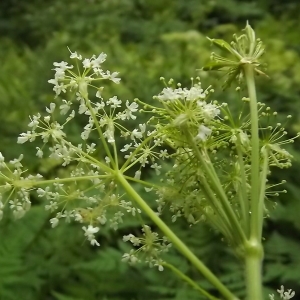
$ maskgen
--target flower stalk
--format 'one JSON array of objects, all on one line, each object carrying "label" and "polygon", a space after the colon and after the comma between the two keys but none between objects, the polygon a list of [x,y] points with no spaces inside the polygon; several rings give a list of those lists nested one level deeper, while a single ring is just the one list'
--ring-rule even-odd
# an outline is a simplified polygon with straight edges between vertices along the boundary
[{"label": "flower stalk", "polygon": [[118,172],[116,175],[118,180],[125,190],[127,194],[131,197],[152,220],[160,229],[165,235],[168,239],[190,262],[198,269],[209,282],[214,285],[219,292],[228,300],[238,300],[221,282],[191,251],[177,236],[162,220],[150,207],[140,196],[126,180],[121,172]]}]

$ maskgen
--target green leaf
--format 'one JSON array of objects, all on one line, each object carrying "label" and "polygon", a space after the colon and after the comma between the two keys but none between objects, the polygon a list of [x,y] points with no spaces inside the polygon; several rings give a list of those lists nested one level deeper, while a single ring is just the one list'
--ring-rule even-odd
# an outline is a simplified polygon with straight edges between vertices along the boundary
[{"label": "green leaf", "polygon": [[221,39],[212,39],[208,38],[208,40],[209,40],[219,48],[221,49],[225,49],[229,51],[229,52],[235,56],[240,59],[242,58],[241,55],[238,54],[230,45],[230,44],[225,41]]}]

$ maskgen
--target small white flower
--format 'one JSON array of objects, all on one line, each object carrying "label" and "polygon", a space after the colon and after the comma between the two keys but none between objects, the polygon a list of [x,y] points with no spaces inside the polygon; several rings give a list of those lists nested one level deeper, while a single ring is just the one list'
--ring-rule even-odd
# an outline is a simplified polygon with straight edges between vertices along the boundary
[{"label": "small white flower", "polygon": [[124,119],[121,120],[130,119],[130,118],[134,120],[137,118],[131,113],[137,112],[138,108],[138,104],[135,102],[133,102],[129,104],[129,103],[128,99],[126,102],[126,106],[127,108],[124,113],[125,113]]},{"label": "small white flower", "polygon": [[13,214],[16,219],[18,219],[22,218],[25,214],[26,212],[23,207],[19,206],[18,207],[17,205],[16,210],[13,211]]},{"label": "small white flower", "polygon": [[14,159],[9,162],[13,165],[14,165],[15,168],[21,168],[22,166],[21,161],[23,158],[23,154],[21,154],[18,159]]},{"label": "small white flower", "polygon": [[94,234],[98,232],[100,228],[98,227],[94,227],[91,225],[90,225],[87,227],[83,226],[82,228],[85,232],[85,234],[84,234],[87,238],[90,241],[91,245],[95,245],[100,246],[100,245],[96,240]]},{"label": "small white flower", "polygon": [[85,236],[87,236],[88,237],[93,235],[93,234],[98,232],[99,231],[99,227],[94,227],[91,225],[90,225],[86,228],[84,225],[82,228],[85,232]]},{"label": "small white flower", "polygon": [[203,141],[206,141],[209,135],[211,134],[212,130],[207,127],[203,125],[200,125],[199,128],[198,135],[195,137]]},{"label": "small white flower", "polygon": [[52,114],[54,111],[56,104],[52,102],[50,104],[50,108],[47,108],[46,106],[46,112],[50,114]]},{"label": "small white flower", "polygon": [[88,58],[85,59],[82,61],[83,67],[87,69],[91,67],[91,63],[90,59],[86,59]]},{"label": "small white flower", "polygon": [[107,221],[107,219],[105,215],[100,215],[102,216],[97,217],[97,221],[98,220],[100,224],[104,225]]},{"label": "small white flower", "polygon": [[172,88],[168,87],[166,88],[164,88],[162,92],[156,97],[160,100],[165,101],[169,100],[172,101],[179,99],[183,98],[182,97],[179,92],[179,89],[173,90]]},{"label": "small white flower", "polygon": [[166,149],[162,150],[160,150],[160,152],[159,157],[163,159],[166,158],[168,158],[169,154],[168,156],[168,153]]},{"label": "small white flower", "polygon": [[132,145],[132,143],[124,145],[124,147],[119,151],[124,152],[125,152],[129,150]]},{"label": "small white flower", "polygon": [[135,172],[135,174],[134,178],[140,180],[141,176],[141,171],[139,170]]},{"label": "small white flower", "polygon": [[0,153],[0,164],[4,162],[4,158],[1,152]]},{"label": "small white flower", "polygon": [[102,52],[96,59],[94,56],[91,62],[91,64],[93,68],[97,68],[106,60],[107,54],[106,54]]},{"label": "small white flower", "polygon": [[97,245],[95,246],[100,246],[100,244],[96,239],[92,239],[90,242],[92,246]]},{"label": "small white flower", "polygon": [[50,219],[51,227],[53,228],[57,226],[59,222],[59,219],[55,217],[55,218]]},{"label": "small white flower", "polygon": [[134,251],[132,250],[131,249],[130,253],[125,253],[122,257],[122,261],[127,262],[131,263],[129,264],[134,264],[139,261],[137,257],[134,255]]},{"label": "small white flower", "polygon": [[45,205],[45,209],[48,210],[50,210],[52,212],[56,210],[57,208],[58,210],[58,206],[57,202],[52,201],[51,200],[49,205]]},{"label": "small white flower", "polygon": [[31,122],[28,124],[28,127],[32,127],[32,130],[35,130],[39,124],[39,120],[41,116],[42,115],[38,114],[35,116],[34,114],[33,118],[30,117]]},{"label": "small white flower", "polygon": [[119,83],[121,79],[122,78],[118,78],[117,75],[120,73],[116,72],[113,72],[110,76],[110,78],[109,79],[114,82],[114,83],[119,84]]},{"label": "small white flower", "polygon": [[107,104],[111,105],[112,108],[116,108],[121,107],[122,101],[118,99],[117,100],[117,96],[115,96],[111,98],[107,101]]},{"label": "small white flower", "polygon": [[131,139],[134,140],[136,138],[141,139],[143,137],[142,132],[139,132],[138,129],[134,129],[131,134]]},{"label": "small white flower", "polygon": [[71,53],[70,58],[73,59],[74,58],[75,59],[82,60],[82,55],[78,55],[76,51],[75,52],[71,52],[71,51],[68,47],[68,49],[70,52]]},{"label": "small white flower", "polygon": [[203,99],[206,97],[206,94],[204,93],[202,88],[198,85],[194,86],[189,90],[186,91],[186,100],[189,101],[193,101],[200,98]]},{"label": "small white flower", "polygon": [[96,97],[102,99],[102,95],[101,94],[102,90],[103,89],[99,88],[96,93]]},{"label": "small white flower", "polygon": [[85,146],[87,147],[87,150],[86,150],[88,154],[92,154],[96,149],[95,148],[96,144],[94,143],[93,143],[90,145]]},{"label": "small white flower", "polygon": [[155,170],[156,174],[156,175],[160,175],[161,171],[160,173],[161,166],[156,163],[155,163],[151,165],[151,169],[152,168]]},{"label": "small white flower", "polygon": [[163,271],[164,269],[164,268],[161,264],[157,264],[158,268],[159,271]]},{"label": "small white flower", "polygon": [[49,122],[51,118],[50,116],[45,116],[44,119],[45,122],[48,123],[49,123]]},{"label": "small white flower", "polygon": [[28,141],[32,136],[31,132],[29,131],[26,132],[28,133],[21,133],[17,140],[18,145],[19,144],[22,144]]},{"label": "small white flower", "polygon": [[206,120],[210,120],[214,118],[220,114],[220,111],[216,105],[211,103],[207,103],[202,101],[198,101],[197,103],[200,108],[201,106],[203,110],[203,114]]},{"label": "small white flower", "polygon": [[69,111],[71,104],[71,102],[63,99],[62,102],[65,104],[63,104],[59,107],[60,109],[60,114],[64,115],[67,114],[68,110]]},{"label": "small white flower", "polygon": [[49,83],[55,84],[55,87],[54,85],[53,90],[56,94],[56,96],[60,95],[61,92],[65,93],[66,91],[66,86],[62,83],[58,84],[58,83],[54,81],[56,80],[48,80]]},{"label": "small white flower", "polygon": [[43,151],[38,147],[36,147],[37,151],[36,156],[40,158],[44,157],[43,156]]},{"label": "small white flower", "polygon": [[72,69],[73,68],[72,64],[71,66],[68,66],[68,63],[63,61],[59,63],[55,62],[52,64],[58,68],[55,68],[55,70],[62,70],[64,71],[68,69]]},{"label": "small white flower", "polygon": [[88,107],[84,104],[86,103],[82,102],[79,107],[78,113],[81,114],[85,113],[88,109]]},{"label": "small white flower", "polygon": [[248,135],[242,131],[240,131],[239,134],[242,145],[246,147],[247,146],[251,143],[250,142]]}]

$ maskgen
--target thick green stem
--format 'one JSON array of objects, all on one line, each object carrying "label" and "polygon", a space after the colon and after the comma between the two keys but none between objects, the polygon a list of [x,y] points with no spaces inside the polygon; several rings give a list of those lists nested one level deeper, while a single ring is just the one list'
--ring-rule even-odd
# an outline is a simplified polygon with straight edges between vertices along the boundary
[{"label": "thick green stem", "polygon": [[251,154],[251,206],[250,229],[250,236],[252,239],[256,239],[260,240],[261,237],[259,233],[261,232],[260,223],[258,222],[259,216],[262,213],[258,210],[260,209],[259,202],[259,194],[260,196],[259,185],[260,176],[259,167],[259,142],[258,119],[258,114],[256,92],[254,76],[254,66],[250,64],[245,64],[244,68],[250,101],[251,127],[251,147],[252,145]]},{"label": "thick green stem", "polygon": [[262,287],[262,267],[263,249],[260,241],[255,240],[251,240],[247,243],[245,256],[246,274],[246,280],[247,300],[263,300]]},{"label": "thick green stem", "polygon": [[237,300],[238,298],[233,295],[220,281],[190,250],[176,235],[161,219],[148,205],[132,187],[126,180],[121,172],[117,172],[116,176],[120,183],[131,198],[135,200],[142,209],[152,220],[160,229],[178,250],[198,269],[209,282],[211,282],[224,297],[229,300]]}]

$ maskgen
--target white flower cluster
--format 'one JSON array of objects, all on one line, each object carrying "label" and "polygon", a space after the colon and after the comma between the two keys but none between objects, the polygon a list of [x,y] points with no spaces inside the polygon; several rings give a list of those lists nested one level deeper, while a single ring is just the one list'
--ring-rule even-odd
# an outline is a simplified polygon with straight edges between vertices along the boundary
[{"label": "white flower cluster", "polygon": [[[148,165],[159,175],[161,167],[156,161],[168,157],[167,150],[157,148],[162,144],[161,138],[155,138],[156,131],[147,129],[147,125],[143,123],[138,125],[137,129],[129,130],[125,126],[128,120],[135,120],[139,105],[135,102],[123,101],[114,96],[105,101],[102,96],[103,87],[97,87],[93,85],[97,81],[107,79],[118,84],[120,80],[115,72],[103,71],[101,64],[106,60],[106,55],[102,53],[97,57],[93,56],[88,59],[83,59],[81,55],[71,52],[71,59],[82,61],[83,70],[81,74],[77,75],[73,72],[74,67],[66,62],[54,63],[55,77],[48,81],[53,84],[56,97],[69,90],[74,92],[75,100],[68,100],[62,99],[60,103],[50,103],[44,114],[38,113],[30,117],[29,130],[20,134],[17,143],[22,144],[28,142],[33,142],[40,138],[44,144],[40,147],[36,147],[36,154],[38,158],[49,158],[64,168],[65,178],[57,178],[53,180],[43,180],[41,175],[24,177],[21,162],[23,156],[11,161],[7,165],[4,161],[4,157],[0,153],[0,181],[5,183],[0,186],[0,216],[2,217],[4,207],[8,202],[16,217],[22,217],[30,207],[29,192],[35,189],[38,197],[46,200],[45,209],[57,213],[50,221],[52,227],[57,226],[62,218],[67,222],[74,221],[90,224],[83,228],[85,235],[92,245],[99,245],[94,236],[98,231],[99,226],[108,223],[115,230],[123,220],[123,216],[128,213],[134,216],[142,212],[129,201],[125,201],[118,193],[118,188],[115,182],[114,167],[118,153],[115,142],[115,134],[127,141],[121,150],[124,155],[125,163],[122,171],[125,172],[138,163],[140,166],[133,180],[140,180],[142,167]],[[77,145],[70,142],[67,132],[69,124],[76,115],[86,116],[87,122],[83,127],[81,134],[82,143]],[[94,94],[95,102],[90,101],[88,88],[97,90]],[[98,139],[94,138],[94,142],[87,143],[91,134],[98,134]],[[5,193],[10,195],[4,202],[3,197]]]},{"label": "white flower cluster", "polygon": [[205,99],[207,96],[207,91],[205,91],[200,87],[202,86],[198,84],[189,89],[180,87],[174,89],[170,87],[164,88],[162,92],[157,96],[158,99],[162,101],[171,101],[180,100],[193,101],[201,99]]},{"label": "white flower cluster", "polygon": [[171,245],[165,237],[159,239],[158,233],[152,232],[150,226],[144,225],[142,229],[142,237],[137,237],[132,234],[126,235],[122,238],[125,242],[130,241],[134,247],[139,247],[135,250],[131,249],[129,253],[125,253],[122,260],[131,264],[135,264],[136,263],[141,262],[141,256],[146,256],[145,262],[151,267],[157,266],[159,271],[163,271],[164,269],[163,265],[164,261],[161,257],[162,254],[168,252]]},{"label": "white flower cluster", "polygon": [[[76,75],[74,66],[64,62],[54,62],[54,79],[48,80],[54,87],[57,100],[46,107],[44,113],[38,113],[30,117],[27,131],[19,135],[18,144],[40,140],[44,144],[36,149],[37,158],[48,158],[64,168],[65,178],[57,178],[53,180],[42,180],[41,176],[24,177],[20,158],[10,162],[9,167],[4,163],[4,158],[0,155],[0,165],[9,175],[0,172],[2,181],[6,182],[1,188],[1,194],[9,193],[8,200],[0,202],[0,212],[8,202],[16,217],[21,217],[30,208],[29,191],[35,190],[38,198],[46,199],[45,209],[57,214],[50,221],[52,227],[57,226],[61,220],[78,222],[88,224],[82,228],[87,239],[92,245],[99,245],[95,237],[101,226],[107,223],[115,230],[123,220],[124,215],[128,213],[134,216],[141,211],[119,194],[115,173],[117,168],[124,174],[134,166],[135,174],[131,180],[142,183],[142,168],[149,167],[159,176],[162,170],[161,161],[171,156],[163,145],[173,139],[176,140],[178,134],[182,137],[181,126],[185,126],[192,131],[193,137],[197,143],[205,142],[211,136],[214,119],[218,117],[220,110],[216,103],[206,102],[211,90],[203,90],[199,82],[188,89],[179,87],[175,89],[168,87],[156,98],[163,103],[164,108],[155,108],[167,120],[166,125],[159,122],[152,126],[151,121],[138,123],[138,127],[130,130],[126,126],[130,120],[136,120],[139,109],[139,99],[132,102],[120,100],[116,95],[107,99],[102,96],[103,86],[95,86],[97,82],[107,79],[119,84],[118,72],[103,71],[102,65],[107,57],[104,53],[85,59],[75,52],[71,52],[70,58],[81,64],[81,73]],[[80,135],[81,139],[80,144],[73,144],[68,134],[68,129],[76,116],[86,120]],[[58,99],[68,91],[72,91],[74,99]],[[148,264],[155,265],[159,261],[153,252]],[[126,140],[118,152],[116,137]],[[144,234],[158,240],[151,231],[144,226]],[[119,167],[120,153],[124,155],[125,162]],[[175,130],[175,137],[167,136],[170,128]],[[151,191],[151,185],[145,183]],[[180,216],[178,212],[175,218]]]},{"label": "white flower cluster", "polygon": [[95,238],[94,234],[98,232],[100,228],[98,227],[94,227],[91,225],[90,225],[87,227],[83,226],[82,229],[84,230],[85,234],[84,234],[90,242],[92,246],[93,245],[100,246],[100,245],[96,239]]},{"label": "white flower cluster", "polygon": [[[15,218],[20,218],[24,216],[26,212],[30,209],[31,205],[30,197],[30,193],[29,193],[32,188],[32,182],[42,179],[41,174],[25,176],[24,177],[22,167],[23,167],[21,162],[23,158],[22,154],[16,159],[14,159],[6,163],[4,157],[0,151],[0,221],[3,216],[3,210],[7,202],[12,211]],[[9,196],[5,199],[2,198],[5,193],[9,193]]]},{"label": "white flower cluster", "polygon": [[[166,113],[168,122],[171,122],[176,127],[182,128],[183,125],[193,134],[196,140],[204,142],[208,139],[212,132],[212,121],[219,116],[220,112],[219,106],[214,103],[208,103],[207,99],[213,90],[209,88],[205,90],[201,87],[200,80],[201,79],[197,78],[198,82],[194,84],[190,89],[180,87],[180,83],[178,88],[174,88],[169,86],[163,89],[163,90],[159,95],[154,97],[162,103],[165,109],[158,110],[158,113],[162,114]],[[173,84],[173,80],[170,80],[169,84]]]},{"label": "white flower cluster", "polygon": [[81,86],[85,84],[89,84],[93,81],[99,78],[108,79],[116,83],[120,83],[120,78],[118,78],[118,72],[109,73],[111,71],[105,71],[101,68],[101,64],[105,62],[107,56],[105,53],[101,53],[97,58],[94,54],[91,58],[86,58],[82,60],[82,56],[75,52],[73,53],[71,52],[70,58],[77,60],[82,61],[82,65],[84,69],[82,76],[77,76],[74,72],[70,71],[75,67],[72,65],[68,65],[68,63],[63,61],[58,63],[59,62],[54,62],[55,69],[55,74],[54,79],[50,79],[48,82],[55,85],[53,89],[58,97],[61,93],[65,93],[67,89],[76,89]]}]

